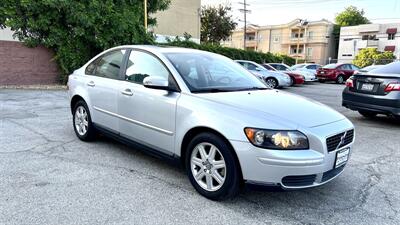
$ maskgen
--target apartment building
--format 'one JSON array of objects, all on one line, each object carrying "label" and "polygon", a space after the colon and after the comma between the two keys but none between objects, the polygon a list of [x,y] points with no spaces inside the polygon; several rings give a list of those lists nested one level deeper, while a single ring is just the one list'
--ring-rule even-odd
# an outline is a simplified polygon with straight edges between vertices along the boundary
[{"label": "apartment building", "polygon": [[326,64],[329,58],[335,57],[334,40],[332,33],[334,24],[324,19],[319,21],[312,21],[308,22],[297,19],[286,24],[267,26],[249,26],[246,30],[246,42],[244,47],[244,30],[242,29],[234,31],[229,40],[222,43],[223,46],[251,50],[262,52],[268,52],[284,54],[297,58],[299,61],[312,62],[322,64]]},{"label": "apartment building", "polygon": [[157,42],[164,42],[166,38],[183,37],[184,33],[190,34],[192,38],[191,40],[195,42],[200,43],[200,16],[201,0],[172,0],[168,9],[164,11],[159,11],[153,16],[157,18],[157,26],[150,28],[156,34]]},{"label": "apartment building", "polygon": [[379,51],[389,51],[393,52],[398,59],[400,59],[400,23],[393,23],[389,24],[368,24],[355,26],[343,27],[341,28],[338,57],[339,62],[347,63],[348,62],[352,62],[355,57],[361,49],[368,48],[375,48]]}]

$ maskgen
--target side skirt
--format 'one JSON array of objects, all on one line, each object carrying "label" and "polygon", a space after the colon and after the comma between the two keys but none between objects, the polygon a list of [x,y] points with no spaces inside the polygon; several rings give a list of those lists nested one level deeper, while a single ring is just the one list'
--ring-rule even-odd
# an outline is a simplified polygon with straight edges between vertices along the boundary
[{"label": "side skirt", "polygon": [[93,123],[95,129],[104,135],[113,139],[121,143],[147,154],[159,159],[165,160],[167,163],[175,166],[182,167],[180,157],[174,154],[167,154],[158,150],[142,144],[121,136],[120,134],[116,132],[106,128],[100,125]]}]

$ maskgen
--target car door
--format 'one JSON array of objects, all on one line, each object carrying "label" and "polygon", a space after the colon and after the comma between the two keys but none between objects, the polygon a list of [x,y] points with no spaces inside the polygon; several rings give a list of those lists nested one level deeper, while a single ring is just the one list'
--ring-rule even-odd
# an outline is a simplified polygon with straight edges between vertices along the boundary
[{"label": "car door", "polygon": [[143,86],[143,79],[148,76],[159,76],[168,80],[170,85],[179,91],[179,89],[174,79],[169,70],[159,58],[151,53],[139,50],[131,50],[129,55],[124,73],[125,78],[120,88],[118,98],[119,130],[121,135],[139,143],[143,144],[168,154],[173,154],[174,150],[175,126],[175,120],[176,106],[180,93],[176,92],[161,90],[147,88]]},{"label": "car door", "polygon": [[91,110],[91,116],[92,120],[95,124],[109,129],[114,131],[118,131],[118,120],[115,115],[117,114],[117,101],[118,97],[121,73],[122,73],[121,68],[123,63],[123,59],[126,51],[125,49],[119,49],[109,52],[108,52],[98,58],[88,66],[86,70],[89,76],[87,78],[87,87]]},{"label": "car door", "polygon": [[350,64],[346,64],[341,67],[343,67],[343,71],[345,75],[345,79],[347,79],[351,76],[352,76],[354,71],[351,65]]}]

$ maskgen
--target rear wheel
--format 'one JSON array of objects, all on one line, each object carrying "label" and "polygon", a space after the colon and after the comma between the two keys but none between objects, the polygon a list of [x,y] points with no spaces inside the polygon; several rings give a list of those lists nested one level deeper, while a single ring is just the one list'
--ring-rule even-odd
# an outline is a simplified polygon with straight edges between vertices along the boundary
[{"label": "rear wheel", "polygon": [[291,81],[290,86],[294,86],[296,83],[294,78],[292,77],[290,77]]},{"label": "rear wheel", "polygon": [[233,154],[233,149],[228,145],[224,139],[212,133],[201,133],[193,138],[187,148],[187,152],[185,162],[188,176],[191,183],[198,192],[207,198],[214,200],[220,200],[232,197],[238,194],[240,189],[240,184],[241,178],[239,165]]},{"label": "rear wheel", "polygon": [[94,128],[92,123],[90,113],[87,105],[82,99],[75,104],[73,112],[73,122],[74,130],[79,139],[83,140],[84,141],[90,141],[94,139],[96,133],[95,128]]},{"label": "rear wheel", "polygon": [[357,111],[363,116],[367,118],[372,118],[376,116],[377,114],[377,113],[369,111],[361,110]]},{"label": "rear wheel", "polygon": [[276,79],[274,78],[267,78],[265,81],[268,87],[272,88],[273,89],[277,88],[278,87],[278,83]]},{"label": "rear wheel", "polygon": [[336,83],[341,84],[343,84],[345,80],[344,76],[343,75],[339,75],[336,80]]}]

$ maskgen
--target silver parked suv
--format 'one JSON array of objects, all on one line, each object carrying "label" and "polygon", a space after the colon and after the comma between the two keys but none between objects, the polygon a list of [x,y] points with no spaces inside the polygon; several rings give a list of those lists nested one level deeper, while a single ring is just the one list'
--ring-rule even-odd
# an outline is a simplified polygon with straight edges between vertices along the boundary
[{"label": "silver parked suv", "polygon": [[293,94],[267,88],[265,84],[239,65],[226,57],[197,50],[148,46],[122,46],[110,49],[100,54],[69,76],[68,82],[71,108],[76,135],[83,141],[93,140],[97,132],[102,132],[126,143],[141,147],[140,149],[172,159],[178,159],[185,167],[191,183],[199,193],[210,199],[223,199],[236,195],[243,183],[278,186],[284,189],[296,189],[317,186],[330,181],[341,173],[349,157],[354,139],[354,129],[352,123],[341,114],[324,105]]}]

